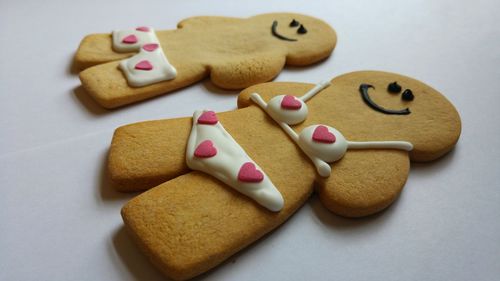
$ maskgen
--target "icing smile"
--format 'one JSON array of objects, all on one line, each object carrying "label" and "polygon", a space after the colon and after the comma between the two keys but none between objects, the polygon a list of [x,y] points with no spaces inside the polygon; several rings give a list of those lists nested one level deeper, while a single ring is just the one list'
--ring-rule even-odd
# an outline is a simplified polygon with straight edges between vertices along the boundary
[{"label": "icing smile", "polygon": [[[272,35],[281,40],[290,41],[296,41],[299,39],[291,38],[287,37],[278,33],[277,31],[278,21],[276,20],[274,20],[272,24],[271,29]],[[299,27],[297,30],[298,35],[307,33],[307,29],[304,26],[294,19],[290,22],[289,27],[292,28],[299,26]]]},{"label": "icing smile", "polygon": [[368,93],[368,89],[371,88],[375,89],[372,85],[366,84],[361,84],[359,88],[359,90],[363,99],[365,103],[373,109],[380,112],[387,114],[398,115],[407,115],[411,113],[411,111],[407,108],[399,110],[387,109],[379,105],[373,101],[370,97]]}]

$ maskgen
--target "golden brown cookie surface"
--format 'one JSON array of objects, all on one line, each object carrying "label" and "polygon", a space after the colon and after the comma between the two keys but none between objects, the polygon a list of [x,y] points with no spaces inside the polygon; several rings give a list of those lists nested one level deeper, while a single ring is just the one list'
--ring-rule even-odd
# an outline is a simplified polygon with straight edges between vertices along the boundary
[{"label": "golden brown cookie surface", "polygon": [[[367,71],[346,74],[333,79],[332,84],[307,102],[309,112],[305,122],[291,127],[297,132],[311,125],[322,124],[335,127],[350,141],[385,141],[396,140],[412,142],[414,149],[410,152],[393,149],[348,150],[342,159],[331,164],[332,174],[326,178],[319,176],[311,161],[269,115],[249,100],[251,94],[257,92],[268,102],[274,96],[283,94],[301,96],[315,85],[302,83],[264,83],[246,89],[239,95],[238,110],[217,114],[219,121],[248,154],[266,173],[284,197],[285,205],[280,212],[271,212],[215,178],[197,171],[191,173],[185,164],[185,150],[191,124],[191,118],[144,122],[121,127],[115,132],[109,156],[109,169],[114,181],[124,190],[142,190],[150,188],[163,181],[168,181],[131,200],[122,211],[125,223],[135,238],[155,264],[169,276],[176,279],[186,279],[208,270],[281,224],[306,201],[315,186],[323,204],[333,212],[344,216],[355,217],[370,215],[386,208],[399,196],[408,176],[410,161],[429,161],[440,157],[453,147],[460,135],[460,119],[454,107],[440,93],[419,81],[400,75],[382,72]],[[369,98],[383,108],[397,110],[408,108],[411,113],[403,115],[386,114],[369,106],[360,90],[361,84],[369,84]],[[387,89],[389,84],[396,81],[402,88],[399,93],[390,93]],[[413,94],[413,101],[403,99],[403,91],[409,88]]]},{"label": "golden brown cookie surface", "polygon": [[[76,66],[85,70],[80,73],[80,79],[87,92],[104,107],[112,108],[142,100],[178,89],[194,83],[208,76],[216,86],[229,89],[239,89],[270,80],[277,76],[285,64],[298,66],[312,64],[328,57],[336,44],[336,34],[329,25],[318,19],[304,15],[287,13],[273,13],[260,15],[245,19],[218,17],[194,17],[181,21],[176,30],[157,31],[156,34],[164,52],[170,62],[177,70],[177,75],[174,79],[140,87],[131,87],[119,67],[117,61],[131,56],[135,53],[118,53],[113,51],[111,35],[101,34],[89,35],[82,42],[75,57]],[[299,33],[300,26],[290,26],[292,19],[300,22],[307,33]],[[283,40],[282,37],[295,41]]]}]

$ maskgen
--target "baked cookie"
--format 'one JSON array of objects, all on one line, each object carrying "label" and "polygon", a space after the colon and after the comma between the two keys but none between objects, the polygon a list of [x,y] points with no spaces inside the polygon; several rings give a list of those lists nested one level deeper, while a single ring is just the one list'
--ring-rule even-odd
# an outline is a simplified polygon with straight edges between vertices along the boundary
[{"label": "baked cookie", "polygon": [[153,188],[131,200],[122,210],[123,219],[131,234],[151,260],[169,277],[178,280],[187,279],[207,271],[278,226],[293,214],[309,197],[315,187],[323,204],[334,213],[349,217],[366,216],[380,211],[389,206],[399,195],[408,176],[411,161],[422,162],[437,159],[452,149],[459,138],[461,127],[460,117],[451,103],[442,95],[431,87],[411,78],[391,73],[372,71],[362,71],[342,75],[326,83],[314,84],[274,82],[256,85],[242,91],[238,99],[238,110],[216,114],[211,111],[197,111],[192,118],[184,118],[144,122],[123,126],[115,131],[109,155],[109,172],[118,189],[124,191],[138,191]]},{"label": "baked cookie", "polygon": [[86,36],[81,43],[75,56],[75,64],[78,69],[86,69],[79,74],[84,89],[102,106],[112,108],[143,100],[187,86],[208,77],[217,86],[228,89],[240,89],[273,79],[285,65],[303,66],[312,64],[329,57],[336,43],[336,34],[330,26],[321,20],[306,15],[287,13],[274,13],[255,16],[247,19],[205,16],[189,18],[180,22],[175,30],[156,31],[149,27],[139,27],[135,29],[115,31],[111,34],[94,34]]}]

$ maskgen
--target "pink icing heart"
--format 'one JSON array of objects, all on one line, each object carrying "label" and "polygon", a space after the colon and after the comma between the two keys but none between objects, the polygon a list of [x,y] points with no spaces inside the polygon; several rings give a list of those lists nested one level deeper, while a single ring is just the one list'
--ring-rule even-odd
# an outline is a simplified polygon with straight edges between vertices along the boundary
[{"label": "pink icing heart", "polygon": [[137,37],[133,34],[132,34],[130,35],[129,35],[124,38],[123,37],[122,43],[129,44],[133,44],[138,42],[138,41]]},{"label": "pink icing heart", "polygon": [[334,134],[330,132],[329,132],[327,127],[322,125],[320,125],[316,127],[313,133],[312,138],[315,141],[325,143],[334,143],[336,140],[336,138]]},{"label": "pink icing heart", "polygon": [[217,123],[218,121],[218,119],[214,111],[206,111],[198,118],[197,123],[200,124],[204,124],[213,125]]},{"label": "pink icing heart", "polygon": [[262,181],[264,177],[262,172],[256,169],[256,167],[253,163],[249,162],[245,162],[241,167],[238,174],[238,180],[244,182],[248,182],[255,183],[260,182]]},{"label": "pink icing heart", "polygon": [[135,69],[141,70],[145,70],[148,71],[153,69],[153,65],[147,60],[143,60],[141,61],[135,65]]},{"label": "pink icing heart", "polygon": [[151,52],[155,50],[159,47],[159,45],[155,43],[151,43],[149,44],[144,44],[142,48],[147,51]]},{"label": "pink icing heart", "polygon": [[149,27],[141,26],[142,27],[137,27],[136,29],[137,31],[148,32],[150,31]]},{"label": "pink icing heart", "polygon": [[214,156],[217,154],[217,150],[214,146],[212,141],[208,140],[205,140],[198,145],[194,152],[194,156],[198,157],[199,158],[209,158]]},{"label": "pink icing heart", "polygon": [[301,108],[302,107],[302,103],[293,96],[289,95],[285,95],[281,102],[281,107],[285,109],[297,110]]}]

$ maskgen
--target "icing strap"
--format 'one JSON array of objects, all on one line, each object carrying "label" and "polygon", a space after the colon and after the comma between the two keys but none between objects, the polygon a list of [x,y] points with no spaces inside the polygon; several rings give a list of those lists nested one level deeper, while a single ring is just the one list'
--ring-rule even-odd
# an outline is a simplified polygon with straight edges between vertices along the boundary
[{"label": "icing strap", "polygon": [[153,29],[148,27],[139,27],[134,30],[120,30],[112,32],[113,49],[118,52],[131,52],[138,51],[138,54],[121,61],[119,67],[124,74],[129,85],[133,87],[140,87],[145,86],[163,81],[174,79],[177,74],[175,67],[170,64]]},{"label": "icing strap", "polygon": [[348,149],[396,149],[410,151],[414,148],[410,142],[402,141],[368,141],[362,142],[348,141],[339,131],[332,127],[325,125],[314,125],[306,127],[298,134],[289,126],[303,122],[307,116],[308,110],[305,102],[313,97],[322,90],[331,84],[328,82],[320,82],[303,96],[296,98],[292,96],[285,95],[275,96],[267,104],[258,93],[251,94],[250,98],[270,116],[301,149],[311,160],[315,166],[319,175],[323,177],[328,177],[331,173],[331,168],[329,164],[339,160],[343,157]]},{"label": "icing strap", "polygon": [[189,168],[201,171],[213,176],[233,188],[256,201],[259,204],[272,211],[279,211],[283,208],[284,200],[281,194],[273,184],[269,178],[263,171],[246,153],[224,128],[220,123],[213,111],[196,111],[193,116],[193,123],[186,150],[186,161]]}]

